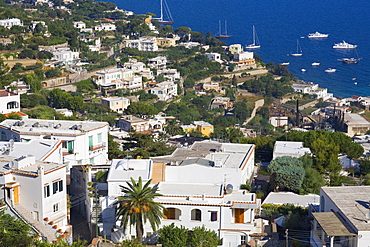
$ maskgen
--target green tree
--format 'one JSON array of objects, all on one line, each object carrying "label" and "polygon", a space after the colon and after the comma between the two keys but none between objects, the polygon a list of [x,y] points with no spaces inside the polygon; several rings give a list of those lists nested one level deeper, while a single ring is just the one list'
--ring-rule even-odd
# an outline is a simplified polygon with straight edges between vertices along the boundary
[{"label": "green tree", "polygon": [[0,247],[16,246],[23,247],[29,246],[32,242],[32,237],[30,233],[31,230],[29,226],[22,221],[10,215],[5,213],[3,209],[0,212]]},{"label": "green tree", "polygon": [[302,163],[299,159],[287,156],[278,157],[271,162],[268,168],[268,170],[271,175],[270,183],[273,188],[274,189],[278,188],[280,190],[287,190],[297,192],[300,190],[305,175],[305,171]]},{"label": "green tree", "polygon": [[118,197],[118,202],[115,204],[118,205],[118,209],[116,217],[121,219],[121,226],[125,231],[129,225],[135,226],[136,232],[136,236],[140,243],[142,242],[143,238],[143,230],[144,224],[148,221],[152,228],[155,233],[157,227],[160,223],[161,218],[163,218],[163,211],[164,207],[159,203],[155,202],[154,199],[162,195],[157,192],[158,187],[150,187],[151,180],[147,181],[144,185],[141,177],[140,176],[137,182],[131,177],[131,182],[127,182],[127,186],[120,186],[124,196]]},{"label": "green tree", "polygon": [[158,109],[153,106],[140,102],[135,102],[131,104],[130,104],[126,110],[125,110],[127,114],[131,115],[142,116],[152,116],[158,114]]},{"label": "green tree", "polygon": [[160,229],[158,230],[159,238],[158,242],[164,247],[174,247],[172,246],[181,247],[187,247],[188,236],[189,230],[182,226],[179,226],[181,227],[175,226],[173,222],[171,225],[164,226]]},{"label": "green tree", "polygon": [[204,227],[206,226],[198,227],[200,226],[196,227],[194,227],[191,232],[190,230],[188,241],[188,246],[191,247],[217,247],[219,242],[218,240],[217,233],[214,231],[209,230]]},{"label": "green tree", "polygon": [[360,159],[359,162],[360,166],[359,164],[360,171],[362,175],[366,175],[370,173],[370,156],[367,156],[367,157]]},{"label": "green tree", "polygon": [[42,87],[41,81],[35,73],[29,73],[31,74],[27,74],[24,79],[25,83],[27,83],[30,87],[33,93],[36,93],[40,91]]}]

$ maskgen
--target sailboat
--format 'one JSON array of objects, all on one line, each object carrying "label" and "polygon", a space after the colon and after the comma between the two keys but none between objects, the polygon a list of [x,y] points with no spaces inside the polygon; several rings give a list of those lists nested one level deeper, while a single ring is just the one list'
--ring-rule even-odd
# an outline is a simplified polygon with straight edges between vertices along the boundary
[{"label": "sailboat", "polygon": [[259,41],[255,28],[254,24],[252,29],[253,31],[253,43],[249,45],[246,46],[246,49],[259,49],[261,46],[259,42]]},{"label": "sailboat", "polygon": [[297,57],[299,56],[302,56],[302,50],[299,44],[299,40],[297,38],[297,52],[296,53],[292,53],[289,55]]},{"label": "sailboat", "polygon": [[338,59],[344,63],[349,64],[353,63],[357,63],[363,58],[360,58],[358,54],[357,49],[355,49],[356,57],[354,58],[355,57],[350,58],[346,58]]},{"label": "sailboat", "polygon": [[231,36],[227,34],[227,21],[225,21],[225,33],[223,34],[222,35],[221,22],[219,19],[219,34],[216,36],[214,37],[221,39],[230,38]]},{"label": "sailboat", "polygon": [[[161,24],[173,24],[174,22],[173,18],[172,17],[171,13],[167,4],[166,0],[160,0],[160,17],[158,18],[154,18],[152,19],[159,20],[157,21]],[[164,19],[164,11],[167,16],[168,19]]]}]

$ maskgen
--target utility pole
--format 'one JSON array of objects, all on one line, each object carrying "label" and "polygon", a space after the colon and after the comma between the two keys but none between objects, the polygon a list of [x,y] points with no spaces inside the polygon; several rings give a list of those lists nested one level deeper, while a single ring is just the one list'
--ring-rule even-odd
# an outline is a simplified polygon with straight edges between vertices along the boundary
[{"label": "utility pole", "polygon": [[286,247],[290,246],[289,245],[288,234],[288,230],[287,228],[285,232],[286,236],[285,234],[286,240]]}]

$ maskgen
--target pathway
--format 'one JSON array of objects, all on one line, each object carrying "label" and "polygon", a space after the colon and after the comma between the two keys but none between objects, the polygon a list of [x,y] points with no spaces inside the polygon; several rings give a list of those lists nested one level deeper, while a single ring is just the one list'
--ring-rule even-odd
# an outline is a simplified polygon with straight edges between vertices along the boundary
[{"label": "pathway", "polygon": [[247,125],[255,116],[257,109],[263,106],[264,104],[264,99],[259,99],[261,100],[257,100],[255,103],[255,105],[250,117],[246,119],[246,120],[243,124],[243,125]]}]

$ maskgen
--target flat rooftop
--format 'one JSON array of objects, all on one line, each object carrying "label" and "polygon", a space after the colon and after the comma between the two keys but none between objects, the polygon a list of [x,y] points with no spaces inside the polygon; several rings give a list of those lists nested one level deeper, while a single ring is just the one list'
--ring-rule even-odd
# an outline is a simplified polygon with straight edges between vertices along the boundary
[{"label": "flat rooftop", "polygon": [[362,116],[358,114],[352,113],[345,113],[344,116],[344,120],[347,125],[370,125],[370,122],[368,121]]},{"label": "flat rooftop", "polygon": [[20,157],[16,157],[5,155],[0,155],[0,176],[4,174],[8,173],[14,170],[14,171],[23,172],[24,175],[38,176],[37,170],[38,171],[38,166],[43,166],[44,168],[45,173],[50,172],[56,169],[61,168],[66,166],[64,165],[54,163],[38,161],[36,159],[35,164],[34,164],[21,168],[20,170],[12,169],[9,165],[10,162]]},{"label": "flat rooftop", "polygon": [[79,121],[57,120],[31,119],[19,120],[7,119],[0,123],[0,126],[10,129],[21,134],[36,134],[70,135],[74,136],[82,134],[86,132],[92,131],[96,129],[105,128],[109,126],[108,122],[87,121]]},{"label": "flat rooftop", "polygon": [[370,231],[370,223],[367,223],[366,214],[370,208],[369,198],[370,192],[370,186],[342,186],[340,187],[321,187],[322,191],[333,201],[341,212],[350,222],[358,231]]}]

